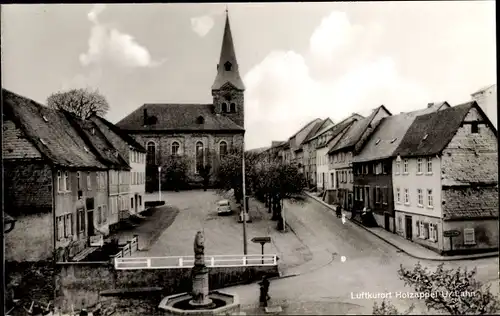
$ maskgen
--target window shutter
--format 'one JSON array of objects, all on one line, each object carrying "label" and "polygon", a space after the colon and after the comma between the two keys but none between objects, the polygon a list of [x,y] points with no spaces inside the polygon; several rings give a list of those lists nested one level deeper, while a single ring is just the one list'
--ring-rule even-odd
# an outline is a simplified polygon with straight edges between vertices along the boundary
[{"label": "window shutter", "polygon": [[434,224],[434,235],[433,237],[435,241],[438,241],[438,228],[437,224]]},{"label": "window shutter", "polygon": [[424,223],[424,237],[427,239],[429,239],[429,225],[428,223]]},{"label": "window shutter", "polygon": [[420,231],[420,221],[417,220],[416,222],[417,234],[418,238],[421,234]]}]

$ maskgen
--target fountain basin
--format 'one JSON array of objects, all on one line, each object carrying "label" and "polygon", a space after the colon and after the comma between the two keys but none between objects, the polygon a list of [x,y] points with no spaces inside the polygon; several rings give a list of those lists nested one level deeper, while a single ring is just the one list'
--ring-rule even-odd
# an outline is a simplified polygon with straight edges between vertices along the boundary
[{"label": "fountain basin", "polygon": [[210,308],[204,308],[195,309],[188,303],[194,298],[188,293],[177,294],[165,297],[160,303],[158,308],[165,311],[165,315],[228,315],[238,313],[240,308],[238,295],[226,293],[221,291],[210,291],[208,297],[212,302]]}]

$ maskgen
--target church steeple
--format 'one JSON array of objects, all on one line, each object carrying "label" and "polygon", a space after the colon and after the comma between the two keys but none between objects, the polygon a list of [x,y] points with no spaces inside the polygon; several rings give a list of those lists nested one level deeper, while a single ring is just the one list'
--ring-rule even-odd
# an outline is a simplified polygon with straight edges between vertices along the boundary
[{"label": "church steeple", "polygon": [[236,89],[241,90],[245,89],[239,73],[239,69],[237,61],[231,32],[227,8],[226,6],[226,18],[219,63],[217,66],[217,74],[213,85],[212,86],[212,90],[218,90],[227,83],[232,84]]}]

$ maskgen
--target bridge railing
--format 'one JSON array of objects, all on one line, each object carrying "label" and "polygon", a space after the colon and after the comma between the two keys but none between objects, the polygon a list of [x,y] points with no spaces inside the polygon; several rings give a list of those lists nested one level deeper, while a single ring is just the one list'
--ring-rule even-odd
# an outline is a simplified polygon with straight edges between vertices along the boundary
[{"label": "bridge railing", "polygon": [[[115,269],[121,270],[144,269],[157,269],[180,268],[191,268],[194,264],[194,256],[171,256],[167,257],[123,257],[114,259],[114,263]],[[207,267],[227,267],[250,266],[268,266],[277,265],[277,256],[274,254],[269,254],[267,255],[221,255],[205,256],[205,263]]]}]

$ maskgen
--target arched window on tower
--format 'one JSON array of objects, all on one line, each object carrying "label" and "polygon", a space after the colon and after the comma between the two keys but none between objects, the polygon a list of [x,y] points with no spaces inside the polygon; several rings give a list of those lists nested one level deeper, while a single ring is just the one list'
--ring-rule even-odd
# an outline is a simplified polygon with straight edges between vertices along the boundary
[{"label": "arched window on tower", "polygon": [[236,111],[236,107],[235,103],[231,103],[230,106],[230,111],[231,113],[235,113]]},{"label": "arched window on tower", "polygon": [[221,108],[222,113],[224,113],[228,112],[228,107],[227,103],[223,102],[225,103],[222,103],[222,110]]},{"label": "arched window on tower", "polygon": [[179,142],[175,141],[174,141],[171,146],[171,154],[174,155],[179,155],[179,150],[180,146]]},{"label": "arched window on tower", "polygon": [[200,141],[199,140],[196,144],[196,148],[195,167],[195,173],[199,173],[199,172],[204,165],[205,156],[204,153],[204,146],[202,142]]},{"label": "arched window on tower", "polygon": [[227,154],[227,148],[228,146],[226,141],[221,141],[219,144],[219,156],[221,157]]},{"label": "arched window on tower", "polygon": [[147,163],[152,165],[156,164],[156,145],[153,141],[149,141],[147,144]]},{"label": "arched window on tower", "polygon": [[231,71],[232,67],[232,65],[228,60],[224,65],[226,71]]}]

